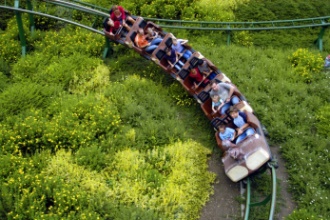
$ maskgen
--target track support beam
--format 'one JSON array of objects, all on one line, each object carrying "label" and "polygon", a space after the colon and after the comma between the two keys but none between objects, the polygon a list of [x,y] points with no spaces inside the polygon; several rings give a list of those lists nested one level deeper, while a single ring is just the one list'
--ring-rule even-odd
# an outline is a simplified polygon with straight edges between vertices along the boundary
[{"label": "track support beam", "polygon": [[268,218],[268,220],[272,220],[274,219],[276,200],[276,193],[277,189],[276,180],[276,170],[277,165],[272,163],[273,162],[270,162],[267,164],[271,171],[272,181],[272,192],[263,200],[259,202],[257,202],[251,203],[251,184],[249,176],[247,179],[247,185],[246,200],[245,209],[244,220],[248,220],[249,218],[250,211],[250,207],[265,205],[270,201],[271,202],[270,207]]},{"label": "track support beam", "polygon": [[[21,44],[22,52],[22,56],[25,56],[26,54],[26,40],[23,25],[21,13],[19,11],[15,11],[15,14],[17,22],[19,32],[19,36]],[[19,8],[19,0],[15,0],[14,5],[15,8]]]}]

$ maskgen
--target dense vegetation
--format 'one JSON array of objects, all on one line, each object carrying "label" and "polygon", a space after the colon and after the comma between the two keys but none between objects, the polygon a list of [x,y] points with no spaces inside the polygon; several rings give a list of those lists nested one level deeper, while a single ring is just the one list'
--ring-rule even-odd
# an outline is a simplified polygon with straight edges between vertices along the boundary
[{"label": "dense vegetation", "polygon": [[[120,45],[113,45],[114,52],[110,58],[104,61],[100,59],[104,39],[96,34],[41,17],[37,18],[37,29],[32,35],[28,29],[28,18],[24,17],[29,54],[21,59],[15,17],[2,13],[0,52],[0,167],[0,219],[198,219],[199,213],[212,191],[213,174],[207,171],[207,159],[214,145],[213,132],[199,107],[175,81],[163,73],[159,68]],[[319,30],[303,30],[281,33],[274,39],[274,32],[256,33],[237,33],[236,45],[224,46],[224,41],[216,40],[219,33],[208,33],[181,31],[173,31],[177,36],[188,37],[193,48],[200,51],[228,75],[250,102],[259,118],[269,131],[271,145],[279,145],[286,160],[290,178],[291,190],[299,207],[287,219],[330,219],[328,201],[330,197],[329,184],[330,169],[329,156],[329,93],[329,73],[322,70],[324,54],[315,50],[310,39],[315,39]],[[134,13],[152,17],[197,19],[204,20],[266,20],[324,16],[330,9],[321,1],[233,1],[216,4],[211,0],[189,1],[144,1],[127,0],[120,2]],[[325,50],[330,48],[330,38],[328,33],[324,38]],[[106,8],[109,1],[96,1]],[[294,11],[285,11],[290,4]],[[47,6],[39,3],[39,8]],[[291,41],[284,41],[289,36]]]}]

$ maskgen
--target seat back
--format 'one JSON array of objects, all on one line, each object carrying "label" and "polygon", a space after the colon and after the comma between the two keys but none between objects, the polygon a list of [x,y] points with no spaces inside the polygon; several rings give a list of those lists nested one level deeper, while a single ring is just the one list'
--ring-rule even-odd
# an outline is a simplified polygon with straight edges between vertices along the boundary
[{"label": "seat back", "polygon": [[182,68],[178,73],[178,76],[183,80],[184,80],[188,77],[189,73],[190,73],[188,69],[186,69]]},{"label": "seat back", "polygon": [[126,35],[126,40],[127,42],[131,42],[134,46],[135,45],[134,43],[135,37],[139,28],[140,28],[141,25],[142,29],[146,24],[146,22],[142,17],[138,17],[133,25],[130,29],[130,30]]},{"label": "seat back", "polygon": [[200,92],[197,96],[198,99],[203,103],[208,99],[210,98],[209,92],[208,92],[204,90]]},{"label": "seat back", "polygon": [[197,66],[200,59],[197,57],[193,56],[189,61],[191,67],[194,68]]},{"label": "seat back", "polygon": [[247,122],[251,127],[257,130],[257,129],[261,129],[260,127],[260,123],[256,116],[253,113],[246,111],[243,112],[246,114]]}]

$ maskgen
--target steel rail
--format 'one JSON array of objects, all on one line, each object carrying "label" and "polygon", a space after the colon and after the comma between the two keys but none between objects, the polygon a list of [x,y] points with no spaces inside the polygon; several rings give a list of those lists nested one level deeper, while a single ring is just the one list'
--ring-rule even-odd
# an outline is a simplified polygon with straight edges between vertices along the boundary
[{"label": "steel rail", "polygon": [[0,9],[1,8],[9,10],[17,11],[27,13],[38,15],[42,16],[47,17],[61,21],[74,25],[84,28],[91,31],[102,35],[105,36],[104,32],[93,28],[86,25],[81,24],[73,21],[67,20],[62,18],[47,14],[30,10],[19,8],[12,7],[0,5]]},{"label": "steel rail", "polygon": [[[330,26],[330,16],[324,16],[322,17],[308,18],[288,20],[261,21],[243,22],[226,22],[204,21],[178,20],[152,18],[142,17],[146,20],[157,22],[162,28],[184,29],[193,30],[197,30],[220,31],[242,31],[246,30],[255,31],[272,30],[295,29],[315,27],[326,27]],[[78,0],[72,0],[68,1],[60,1],[63,2],[72,2],[104,11],[110,11],[108,9]],[[214,25],[225,26],[223,27],[201,27],[208,25]],[[267,27],[255,27],[259,25],[267,25]],[[196,25],[200,25],[200,27],[194,26],[185,26],[188,25]],[[47,0],[50,2],[54,1],[55,2],[59,0]],[[308,24],[299,24],[303,22],[308,22]],[[172,22],[174,25],[167,24]],[[234,26],[243,26],[241,27],[232,27]],[[285,23],[286,25],[280,25]],[[288,26],[287,24],[292,24]],[[281,26],[275,26],[279,25]]]},{"label": "steel rail", "polygon": [[106,17],[109,16],[109,13],[102,12],[98,10],[96,10],[92,8],[78,5],[67,1],[57,0],[41,0],[41,1],[65,7],[73,9],[76,9],[85,12]]},{"label": "steel rail", "polygon": [[276,168],[270,161],[267,165],[271,172],[272,188],[271,193],[263,200],[259,202],[256,202],[252,203],[251,200],[251,184],[250,177],[247,178],[246,183],[246,188],[247,186],[246,193],[246,199],[244,216],[244,220],[248,220],[249,219],[250,209],[252,207],[258,206],[265,205],[269,202],[270,202],[270,207],[269,211],[268,220],[272,220],[274,219],[276,200],[277,187],[276,178]]}]

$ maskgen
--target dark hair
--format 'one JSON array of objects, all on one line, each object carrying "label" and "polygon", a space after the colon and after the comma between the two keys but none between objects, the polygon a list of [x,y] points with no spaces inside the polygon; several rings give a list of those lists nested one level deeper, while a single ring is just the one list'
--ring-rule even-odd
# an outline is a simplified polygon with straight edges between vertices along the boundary
[{"label": "dark hair", "polygon": [[218,128],[220,129],[221,128],[226,128],[226,125],[222,123],[221,123]]},{"label": "dark hair", "polygon": [[229,114],[233,112],[237,113],[238,111],[239,113],[239,109],[236,107],[235,106],[231,106],[229,109]]},{"label": "dark hair", "polygon": [[214,80],[211,80],[210,85],[212,85],[214,83],[218,84],[218,81],[216,79],[212,79]]}]

